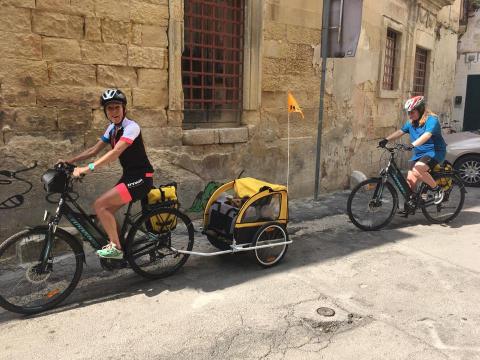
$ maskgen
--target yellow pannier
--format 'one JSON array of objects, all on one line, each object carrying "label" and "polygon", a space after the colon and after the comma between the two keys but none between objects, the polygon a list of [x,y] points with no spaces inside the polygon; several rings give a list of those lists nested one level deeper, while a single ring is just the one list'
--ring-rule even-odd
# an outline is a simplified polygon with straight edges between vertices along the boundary
[{"label": "yellow pannier", "polygon": [[[158,188],[153,188],[148,194],[148,205],[159,205],[164,207],[177,209],[179,205],[176,192],[176,184],[171,184],[167,185],[163,185]],[[158,233],[163,233],[175,229],[177,222],[177,217],[172,214],[167,213],[159,215],[153,216],[149,219],[151,229],[148,230]]]},{"label": "yellow pannier", "polygon": [[[451,188],[452,184],[453,181],[451,177],[441,177],[436,179],[436,181],[437,185],[441,186],[444,190],[447,190]],[[452,172],[453,170],[452,165],[445,161],[443,165],[437,164],[435,166],[433,170],[434,174],[436,172]]]}]

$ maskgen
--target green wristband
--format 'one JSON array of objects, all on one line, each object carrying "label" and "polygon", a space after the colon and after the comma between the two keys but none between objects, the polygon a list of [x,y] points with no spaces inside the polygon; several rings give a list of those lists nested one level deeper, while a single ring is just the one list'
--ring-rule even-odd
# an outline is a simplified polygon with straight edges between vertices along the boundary
[{"label": "green wristband", "polygon": [[89,163],[88,166],[89,169],[93,172],[95,168],[95,164],[93,163]]}]

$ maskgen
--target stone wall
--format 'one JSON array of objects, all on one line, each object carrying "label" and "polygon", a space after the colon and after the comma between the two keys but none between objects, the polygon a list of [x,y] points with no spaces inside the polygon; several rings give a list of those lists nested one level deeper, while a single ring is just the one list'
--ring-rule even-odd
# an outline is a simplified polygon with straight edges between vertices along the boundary
[{"label": "stone wall", "polygon": [[[35,185],[34,191],[28,195],[26,204],[21,208],[7,213],[13,217],[38,222],[42,212],[44,193],[38,181],[40,173],[55,161],[95,143],[108,124],[99,103],[100,93],[107,87],[119,87],[127,93],[130,117],[140,119],[145,141],[152,147],[181,144],[182,135],[181,124],[173,118],[169,121],[167,114],[168,98],[168,45],[167,30],[169,15],[168,1],[86,0],[79,1],[61,0],[1,0],[0,47],[2,54],[0,58],[0,168],[15,169],[37,160],[40,167],[30,175]],[[112,166],[86,180],[82,188],[86,203],[92,200],[92,196],[109,187],[118,175],[118,166]],[[1,210],[0,230],[16,228],[15,223],[4,221],[7,212]],[[0,190],[0,202],[12,192],[10,187],[3,186]],[[112,179],[108,184],[103,183],[105,178]]]},{"label": "stone wall", "polygon": [[[128,94],[129,116],[140,123],[151,161],[156,169],[155,183],[174,180],[180,183],[180,196],[185,208],[209,180],[222,181],[232,179],[243,170],[244,175],[258,177],[273,182],[286,183],[288,163],[290,196],[311,196],[313,192],[320,77],[321,1],[247,0],[249,11],[247,38],[244,110],[240,128],[182,130],[181,54],[183,11],[180,1],[154,0],[86,0],[78,2],[67,0],[3,0],[1,9],[0,46],[4,55],[0,59],[0,128],[2,132],[0,143],[1,168],[17,168],[39,159],[39,169],[34,173],[35,187],[24,206],[8,213],[10,221],[0,220],[0,231],[9,234],[27,222],[38,223],[42,213],[44,193],[38,181],[38,175],[57,159],[93,144],[107,124],[98,103],[99,95],[105,87],[120,87]],[[377,1],[364,0],[362,27],[356,58],[329,59],[321,155],[322,191],[347,188],[350,173],[355,169],[371,174],[378,172],[380,153],[375,147],[379,139],[399,127],[403,120],[402,105],[412,88],[413,56],[416,43],[426,47],[431,55],[427,95],[435,112],[446,112],[450,110],[453,89],[452,74],[455,62],[459,2],[444,0],[417,2],[402,0]],[[389,25],[402,32],[400,73],[397,90],[389,93],[380,89],[386,29]],[[89,175],[79,189],[83,204],[89,204],[97,194],[113,185],[118,175],[118,164]],[[304,120],[297,114],[291,114],[288,129],[287,90],[291,90],[306,114]],[[1,187],[0,198],[5,198],[10,190]],[[289,137],[290,157],[286,156]]]}]

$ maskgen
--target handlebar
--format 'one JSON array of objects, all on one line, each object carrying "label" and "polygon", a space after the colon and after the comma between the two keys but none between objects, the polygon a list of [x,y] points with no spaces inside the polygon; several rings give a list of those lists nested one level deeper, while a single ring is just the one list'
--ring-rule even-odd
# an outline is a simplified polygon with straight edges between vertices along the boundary
[{"label": "handlebar", "polygon": [[72,177],[73,172],[74,170],[77,166],[73,164],[65,162],[61,162],[54,165],[54,169],[65,173],[71,181],[77,181],[81,182],[82,180],[85,176],[85,174],[83,174],[78,177]]},{"label": "handlebar", "polygon": [[390,152],[390,153],[394,153],[396,151],[412,151],[413,148],[409,145],[403,144],[394,144],[392,147],[384,146],[385,147],[377,146],[377,148],[382,148]]},{"label": "handlebar", "polygon": [[72,164],[65,162],[60,162],[54,165],[54,169],[57,170],[65,172],[67,175],[71,175],[73,172],[76,166]]}]

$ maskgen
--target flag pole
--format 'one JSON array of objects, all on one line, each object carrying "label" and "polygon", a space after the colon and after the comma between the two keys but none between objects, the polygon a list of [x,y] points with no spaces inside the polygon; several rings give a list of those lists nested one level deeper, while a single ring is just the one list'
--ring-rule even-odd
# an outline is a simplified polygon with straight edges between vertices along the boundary
[{"label": "flag pole", "polygon": [[290,113],[288,110],[287,115],[287,183],[286,181],[287,190],[288,192],[289,178],[289,170],[290,164],[289,166],[290,160],[290,123],[289,119],[290,117]]}]

